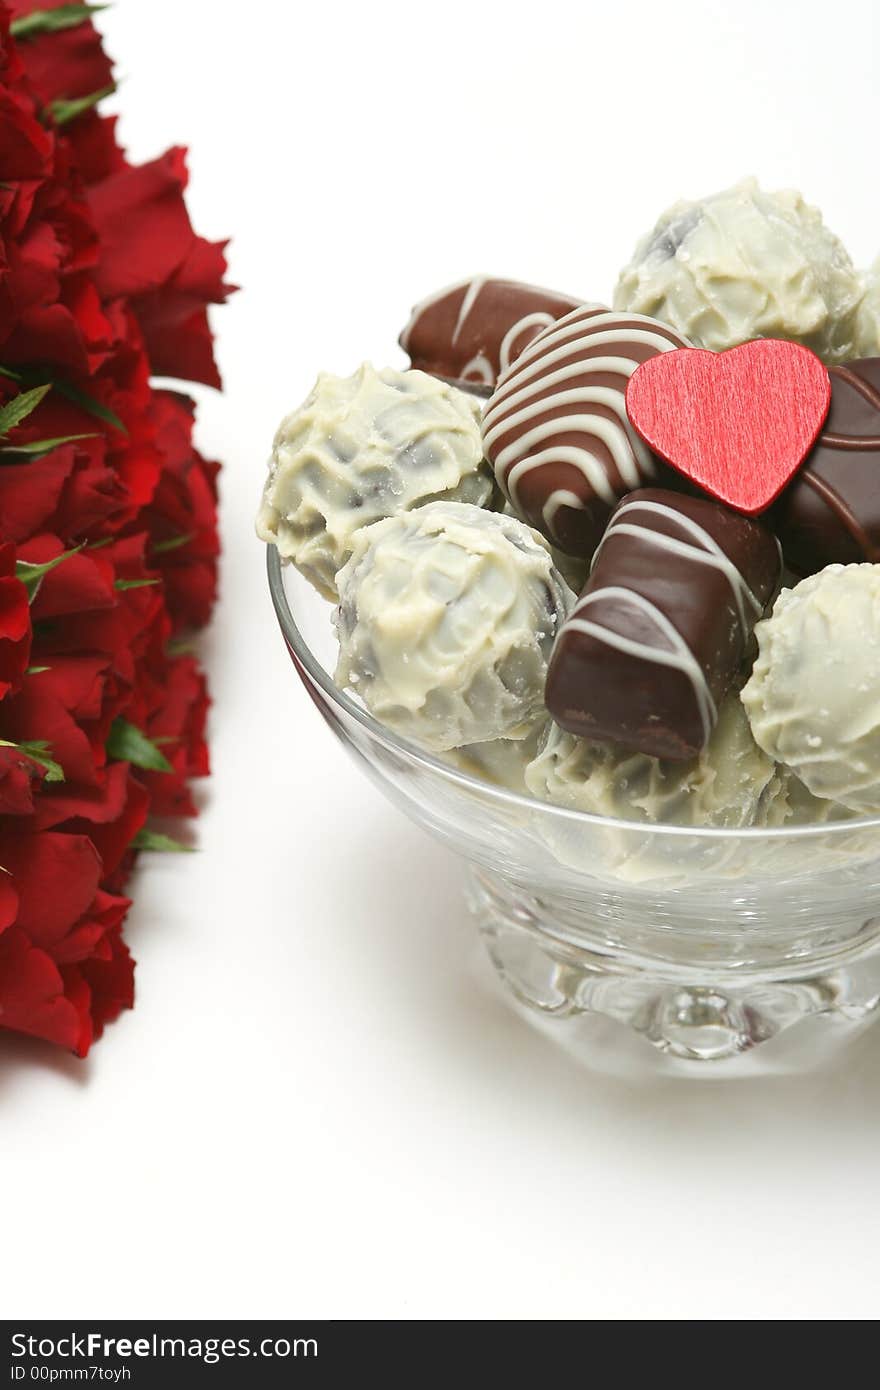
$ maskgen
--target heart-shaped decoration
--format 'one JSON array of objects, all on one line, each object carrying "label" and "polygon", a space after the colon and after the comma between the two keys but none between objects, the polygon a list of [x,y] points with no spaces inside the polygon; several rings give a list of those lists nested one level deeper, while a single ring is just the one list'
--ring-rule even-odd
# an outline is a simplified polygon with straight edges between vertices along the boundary
[{"label": "heart-shaped decoration", "polygon": [[815,443],[830,407],[831,385],[827,369],[814,353],[797,343],[768,339],[753,341],[721,353],[687,348],[661,353],[643,362],[631,376],[626,390],[626,409],[635,429],[653,451],[711,496],[742,513],[755,516],[766,509],[785,488]]}]

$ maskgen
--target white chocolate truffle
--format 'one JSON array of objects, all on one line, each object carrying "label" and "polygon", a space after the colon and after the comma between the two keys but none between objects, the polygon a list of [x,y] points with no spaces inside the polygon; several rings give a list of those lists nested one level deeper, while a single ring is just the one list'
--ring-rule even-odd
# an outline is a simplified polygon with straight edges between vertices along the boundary
[{"label": "white chocolate truffle", "polygon": [[549,718],[544,716],[523,739],[497,739],[469,745],[442,753],[442,760],[450,766],[495,786],[526,795],[525,769],[537,754],[539,745],[549,723]]},{"label": "white chocolate truffle", "polygon": [[524,781],[535,798],[573,810],[633,821],[691,827],[738,828],[776,823],[785,815],[778,803],[782,792],[773,762],[754,743],[738,697],[734,694],[722,701],[718,721],[706,750],[698,757],[687,761],[662,760],[615,745],[576,737],[552,724],[535,759],[527,767]]},{"label": "white chocolate truffle", "polygon": [[[584,587],[589,575],[589,561],[580,557],[568,555],[551,544],[550,551],[554,565],[571,589],[578,595]],[[505,500],[501,508],[502,513],[522,521],[523,519],[509,501]]]},{"label": "white chocolate truffle", "polygon": [[876,564],[832,565],[781,593],[770,616],[754,629],[760,650],[750,678],[741,693],[755,739],[768,755],[790,768],[812,794],[866,814],[880,811],[880,565]]},{"label": "white chocolate truffle", "polygon": [[880,258],[878,258],[869,270],[863,274],[864,294],[859,310],[857,325],[857,351],[852,355],[857,358],[880,356]]},{"label": "white chocolate truffle", "polygon": [[681,201],[669,209],[637,247],[631,263],[622,271],[614,296],[614,308],[650,315],[674,327],[697,346],[720,351],[752,339],[770,337],[800,341],[831,365],[860,355],[858,315],[865,287],[842,243],[825,227],[820,213],[794,191],[764,193],[753,178],[698,202]]},{"label": "white chocolate truffle", "polygon": [[340,649],[336,680],[355,691],[378,720],[430,750],[443,751],[498,738],[525,738],[544,711],[543,694],[550,651],[559,628],[575,598],[554,568],[546,542],[522,522],[464,504],[438,502],[364,528],[354,536],[352,557],[338,575],[340,603],[335,619]]},{"label": "white chocolate truffle", "polygon": [[766,824],[781,825],[787,827],[833,823],[855,818],[858,813],[843,806],[838,802],[814,796],[803,783],[789,768],[777,763],[777,774],[780,785],[780,796],[774,810],[778,812]]},{"label": "white chocolate truffle", "polygon": [[376,370],[366,362],[349,378],[322,373],[304,404],[284,419],[276,435],[257,523],[259,538],[276,545],[283,559],[291,560],[325,597],[336,598],[335,574],[350,556],[353,532],[367,524],[440,498],[484,506],[493,498],[494,484],[489,466],[484,462],[480,432],[480,405],[471,396],[420,371]]}]

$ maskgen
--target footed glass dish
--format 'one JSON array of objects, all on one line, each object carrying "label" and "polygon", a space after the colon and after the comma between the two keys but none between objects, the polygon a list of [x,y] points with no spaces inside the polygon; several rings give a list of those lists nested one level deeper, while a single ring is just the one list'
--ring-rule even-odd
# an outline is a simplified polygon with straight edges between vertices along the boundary
[{"label": "footed glass dish", "polygon": [[542,1029],[590,1061],[590,1018],[610,1019],[639,1035],[647,1058],[652,1047],[672,1060],[729,1063],[738,1056],[771,1063],[774,1042],[797,1027],[803,1057],[816,1058],[876,1017],[880,1000],[880,818],[771,830],[699,830],[647,825],[569,811],[499,788],[447,765],[383,727],[332,681],[337,651],[327,603],[269,546],[267,573],[274,607],[295,668],[321,714],[376,785],[411,818],[462,856],[468,866],[466,900],[493,964],[508,991]]}]

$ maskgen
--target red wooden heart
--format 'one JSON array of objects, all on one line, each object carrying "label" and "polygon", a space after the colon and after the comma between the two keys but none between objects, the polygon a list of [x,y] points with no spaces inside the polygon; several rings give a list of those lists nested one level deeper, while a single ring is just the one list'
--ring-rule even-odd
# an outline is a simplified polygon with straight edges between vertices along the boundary
[{"label": "red wooden heart", "polygon": [[828,371],[815,354],[799,344],[770,339],[753,341],[721,353],[695,349],[680,349],[658,354],[642,363],[629,379],[625,405],[632,424],[651,449],[704,491],[734,509],[752,516],[765,510],[786,486],[816,441],[830,406],[831,386]]}]

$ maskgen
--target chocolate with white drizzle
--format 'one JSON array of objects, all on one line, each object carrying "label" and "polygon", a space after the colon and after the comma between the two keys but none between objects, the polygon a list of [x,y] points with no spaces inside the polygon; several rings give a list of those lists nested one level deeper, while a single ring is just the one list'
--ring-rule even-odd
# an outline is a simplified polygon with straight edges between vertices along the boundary
[{"label": "chocolate with white drizzle", "polygon": [[880,562],[880,358],[868,358],[829,368],[832,390],[830,410],[820,436],[810,455],[775,507],[773,519],[788,565],[805,576],[834,563]]},{"label": "chocolate with white drizzle", "polygon": [[437,292],[416,305],[398,341],[409,354],[413,367],[444,379],[460,387],[488,396],[499,376],[540,331],[583,302],[577,298],[514,281],[478,275]]},{"label": "chocolate with white drizzle", "polygon": [[595,555],[592,572],[570,618],[563,624],[551,661],[545,695],[547,708],[560,727],[587,738],[612,741],[657,757],[680,759],[695,756],[705,747],[717,719],[717,708],[741,666],[752,631],[776,592],[781,574],[781,554],[775,538],[759,523],[710,500],[653,488],[631,492],[618,506]]},{"label": "chocolate with white drizzle", "polygon": [[609,515],[622,496],[657,479],[663,486],[677,486],[671,471],[657,460],[631,426],[625,409],[625,386],[638,365],[661,352],[691,346],[678,332],[650,318],[582,306],[542,331],[502,376],[485,412],[482,426],[484,451],[515,510],[564,552],[589,558],[598,543]]}]

